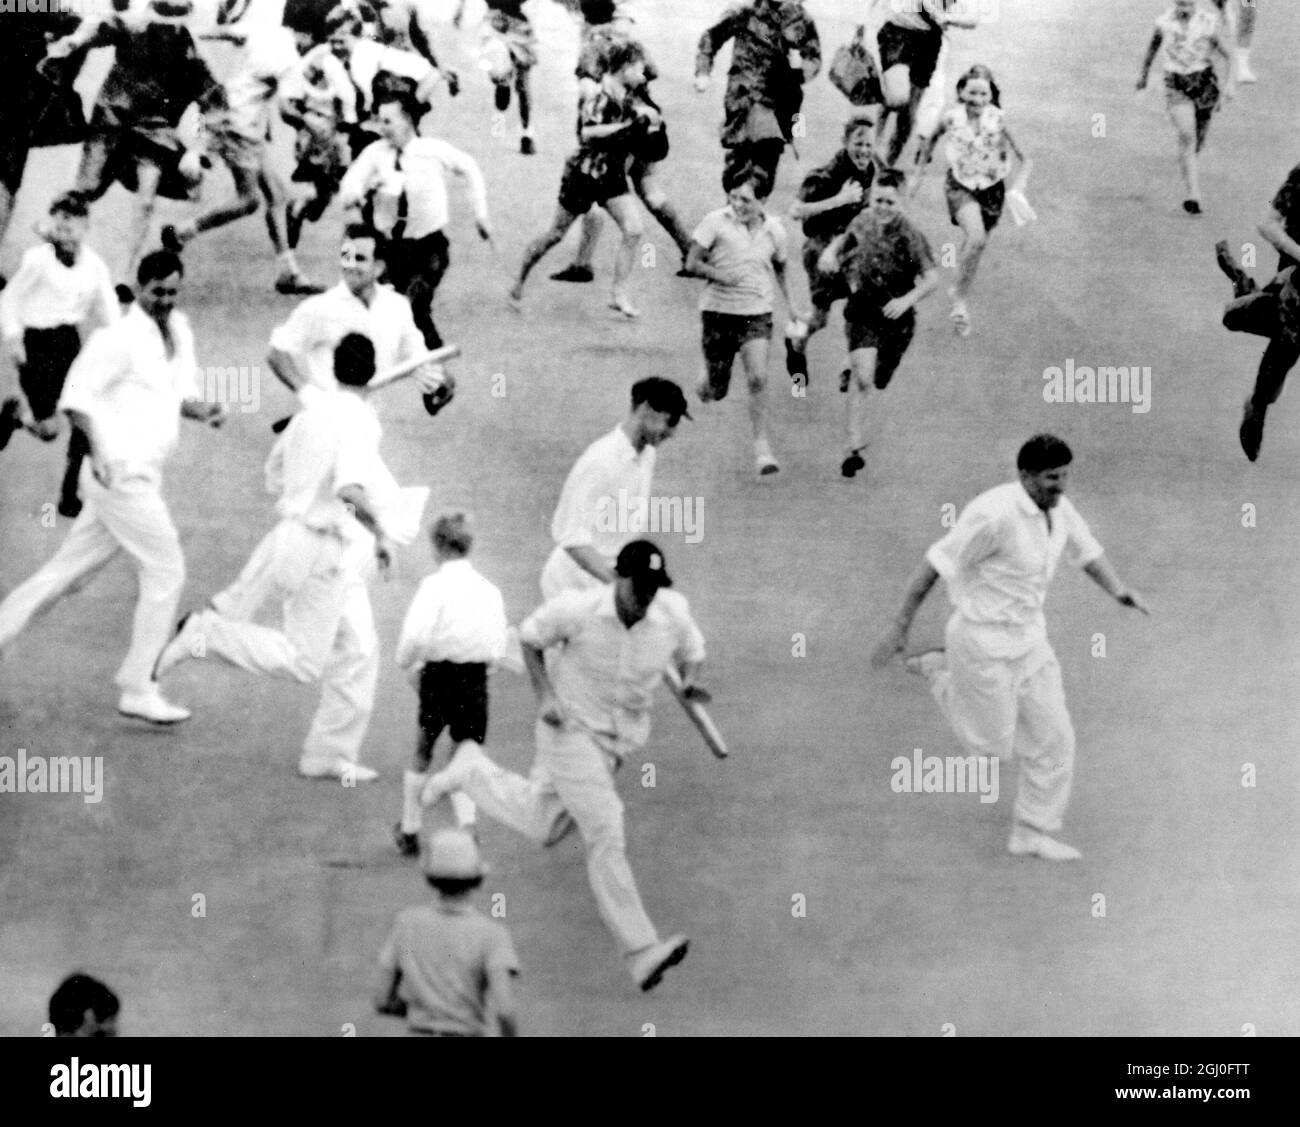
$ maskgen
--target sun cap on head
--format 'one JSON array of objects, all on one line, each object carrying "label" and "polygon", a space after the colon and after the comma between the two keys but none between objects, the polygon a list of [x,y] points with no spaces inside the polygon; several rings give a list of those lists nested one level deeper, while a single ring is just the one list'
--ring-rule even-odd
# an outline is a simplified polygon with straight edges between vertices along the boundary
[{"label": "sun cap on head", "polygon": [[425,875],[429,878],[447,880],[472,880],[484,876],[488,870],[480,855],[478,847],[472,835],[464,829],[443,829],[432,834],[428,842],[423,865]]},{"label": "sun cap on head", "polygon": [[657,588],[672,587],[672,581],[666,570],[663,552],[651,541],[642,539],[630,542],[621,549],[616,560],[615,571],[618,576],[642,583],[653,582]]}]

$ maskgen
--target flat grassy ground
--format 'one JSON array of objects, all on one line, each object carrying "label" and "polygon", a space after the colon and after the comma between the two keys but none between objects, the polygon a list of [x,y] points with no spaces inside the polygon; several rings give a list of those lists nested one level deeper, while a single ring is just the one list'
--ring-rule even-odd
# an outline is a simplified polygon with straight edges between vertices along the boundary
[{"label": "flat grassy ground", "polygon": [[[523,962],[521,1025],[526,1034],[806,1034],[977,1035],[1300,1033],[1296,966],[1296,732],[1300,448],[1294,391],[1274,409],[1258,465],[1240,455],[1235,429],[1263,342],[1228,335],[1217,323],[1228,289],[1212,262],[1216,238],[1243,244],[1300,150],[1294,102],[1300,10],[1265,3],[1255,57],[1261,80],[1217,119],[1204,160],[1205,217],[1186,218],[1160,91],[1132,92],[1155,3],[1002,0],[995,20],[954,37],[952,78],[978,60],[995,69],[1016,135],[1038,164],[1029,192],[1041,221],[996,231],[973,297],[974,335],[955,338],[940,295],[924,305],[915,345],[880,405],[887,419],[862,480],[840,480],[840,319],[815,342],[810,394],[792,399],[774,349],[772,415],[782,474],[759,484],[752,476],[742,394],[703,410],[661,452],[656,492],[702,504],[703,537],[662,536],[670,567],[709,638],[713,713],[733,746],[729,762],[713,762],[665,693],[643,759],[656,768],[650,789],[637,762],[623,769],[630,858],[653,919],[694,939],[689,959],[649,998],[633,988],[595,911],[576,837],[548,853],[487,822],[485,910],[498,893]],[[106,796],[0,796],[0,1033],[36,1034],[50,990],[74,966],[101,975],[124,997],[127,1032],[179,1035],[401,1033],[370,1010],[374,958],[394,911],[426,893],[389,841],[414,728],[415,698],[390,661],[401,617],[430,560],[418,544],[372,593],[386,661],[365,754],[382,779],[356,790],[298,780],[294,765],[316,693],[192,662],[167,687],[196,717],[172,732],[147,731],[116,716],[112,676],[126,643],[134,577],[119,562],[21,637],[0,666],[0,752],[104,757]],[[502,298],[525,242],[546,225],[573,128],[575,31],[557,4],[537,2],[539,155],[520,157],[513,133],[492,130],[489,84],[474,64],[475,32],[440,28],[437,46],[460,65],[468,89],[435,113],[436,132],[476,155],[487,173],[500,241],[495,254],[477,241],[462,196],[454,201],[452,270],[439,296],[439,324],[466,349],[455,406],[431,422],[410,390],[385,396],[386,455],[399,480],[431,484],[434,508],[467,503],[480,519],[479,567],[502,586],[514,622],[534,608],[552,507],[573,458],[620,417],[632,379],[656,371],[693,385],[698,370],[697,284],[674,278],[678,260],[662,231],[649,231],[657,256],[634,280],[641,324],[610,321],[603,306],[613,241],[601,250],[601,285],[566,288],[545,278],[565,260],[558,250],[536,274],[520,316]],[[1067,831],[1086,856],[1072,867],[1012,859],[1002,851],[1015,782],[1008,763],[996,808],[967,795],[898,795],[889,787],[893,756],[957,751],[924,687],[897,668],[873,676],[866,657],[926,546],[942,533],[941,512],[1010,477],[1018,444],[1043,428],[1062,434],[1077,451],[1070,493],[1122,573],[1153,603],[1151,620],[1121,610],[1074,572],[1059,576],[1047,611],[1080,743]],[[166,487],[190,568],[185,603],[195,605],[231,581],[274,517],[261,485],[270,425],[290,404],[263,364],[268,334],[293,305],[269,291],[274,272],[260,219],[249,219],[193,247],[185,299],[205,366],[260,366],[260,404],[217,433],[187,426]],[[644,18],[674,143],[664,182],[691,221],[719,205],[722,66],[707,96],[690,91],[695,39],[723,4],[674,0]],[[40,506],[54,502],[62,451],[17,435],[2,464],[0,591],[16,585],[54,552],[68,526],[43,527]],[[1153,407],[1044,403],[1041,373],[1064,362],[1150,366]],[[833,152],[847,104],[823,77],[811,86],[798,162],[788,157],[771,206],[784,212],[801,173]],[[501,673],[493,683],[490,753],[519,770],[531,761],[532,700],[524,679]],[[48,198],[71,182],[75,150],[36,154],[2,261],[11,270]],[[127,199],[116,187],[95,212],[90,242],[121,270]],[[955,237],[933,174],[912,209],[937,249]],[[857,4],[811,1],[829,55],[850,33]],[[333,281],[338,218],[306,234],[304,264]],[[947,603],[936,591],[913,632],[916,643],[939,641]],[[230,191],[224,173],[210,178],[208,201]]]}]

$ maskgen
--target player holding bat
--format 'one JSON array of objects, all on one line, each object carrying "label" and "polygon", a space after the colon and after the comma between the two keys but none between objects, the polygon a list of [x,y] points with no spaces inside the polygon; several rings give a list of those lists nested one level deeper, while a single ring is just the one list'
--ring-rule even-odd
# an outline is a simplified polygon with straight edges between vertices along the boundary
[{"label": "player holding bat", "polygon": [[688,694],[701,695],[695,683],[704,659],[704,639],[691,616],[687,600],[671,588],[662,552],[649,540],[635,540],[619,551],[614,584],[565,592],[541,605],[519,628],[525,660],[540,706],[535,730],[536,756],[528,779],[500,767],[473,741],[462,742],[448,767],[429,778],[421,798],[426,807],[459,790],[468,795],[482,811],[544,845],[557,843],[576,823],[586,847],[588,876],[601,916],[618,943],[633,979],[646,992],[658,984],[665,970],[684,959],[689,941],[681,934],[662,940],[643,907],[625,852],[623,805],[614,787],[614,775],[624,760],[644,747],[649,735],[649,707],[654,690],[670,663],[680,675]]}]

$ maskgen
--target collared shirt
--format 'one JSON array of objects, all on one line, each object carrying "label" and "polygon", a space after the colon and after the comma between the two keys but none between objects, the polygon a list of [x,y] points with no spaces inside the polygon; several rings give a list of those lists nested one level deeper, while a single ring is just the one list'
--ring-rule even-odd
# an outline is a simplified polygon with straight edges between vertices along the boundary
[{"label": "collared shirt", "polygon": [[382,234],[390,235],[398,217],[400,197],[405,194],[407,203],[404,239],[418,240],[443,229],[449,220],[448,195],[444,174],[451,172],[467,181],[476,220],[485,225],[489,222],[485,180],[477,162],[465,152],[440,139],[418,136],[409,141],[399,151],[386,140],[375,141],[363,150],[343,178],[340,193],[344,201],[361,200],[373,191],[375,223]]},{"label": "collared shirt", "polygon": [[889,13],[884,21],[909,30],[934,32],[943,29],[938,18],[955,5],[955,0],[914,0],[905,0],[901,3],[896,0],[891,0],[888,6]]},{"label": "collared shirt", "polygon": [[1156,19],[1156,27],[1162,35],[1161,62],[1165,73],[1191,74],[1211,66],[1213,45],[1219,34],[1221,18],[1217,12],[1197,7],[1186,22],[1175,18],[1172,8]]},{"label": "collared shirt", "polygon": [[752,228],[739,221],[732,206],[727,206],[706,215],[692,235],[692,240],[709,252],[708,261],[713,268],[730,275],[739,275],[740,281],[733,285],[722,285],[709,280],[700,298],[699,309],[706,311],[750,316],[773,312],[775,298],[774,265],[787,262],[787,238],[784,226],[776,217],[764,214],[758,225]]},{"label": "collared shirt", "polygon": [[1013,658],[1021,656],[1046,635],[1043,607],[1049,583],[1061,559],[1081,568],[1098,559],[1104,552],[1067,496],[1061,497],[1049,516],[1038,507],[1018,480],[989,489],[968,504],[949,533],[929,548],[925,558],[947,582],[949,596],[957,611],[979,630],[980,640],[991,658]]},{"label": "collared shirt", "polygon": [[106,462],[158,471],[178,441],[181,402],[200,398],[194,338],[186,316],[173,310],[168,321],[175,352],[169,360],[160,329],[136,304],[114,324],[96,330],[72,364],[58,406],[59,411],[74,409],[90,417],[97,454]]},{"label": "collared shirt", "polygon": [[370,104],[373,96],[373,82],[381,70],[397,76],[411,79],[418,85],[423,84],[435,71],[428,61],[416,53],[385,45],[370,39],[357,39],[346,64],[346,69],[357,91],[359,112],[368,115],[373,108]]},{"label": "collared shirt", "polygon": [[840,258],[844,275],[853,294],[865,293],[875,300],[885,301],[906,295],[916,286],[919,277],[935,266],[935,260],[925,236],[898,210],[882,220],[871,209],[864,209],[851,224],[841,245]]},{"label": "collared shirt", "polygon": [[336,386],[333,369],[335,348],[345,335],[355,332],[368,336],[375,347],[376,368],[379,372],[427,351],[423,338],[416,327],[408,300],[388,286],[378,285],[368,306],[341,282],[324,293],[307,298],[295,309],[286,322],[273,330],[270,341],[273,348],[293,355],[305,369],[305,373],[313,385],[327,390]]},{"label": "collared shirt", "polygon": [[345,66],[329,49],[328,44],[320,44],[307,52],[302,58],[300,67],[285,78],[280,94],[284,101],[294,100],[302,103],[304,109],[327,118],[352,123],[357,121],[357,91]]},{"label": "collared shirt", "polygon": [[617,615],[614,584],[590,590],[565,592],[542,605],[519,626],[520,642],[546,651],[546,667],[556,694],[571,720],[592,732],[612,736],[629,749],[642,747],[649,737],[649,709],[654,690],[670,664],[704,661],[704,638],[692,618],[686,598],[669,588],[658,591],[644,618],[629,629]]},{"label": "collared shirt", "polygon": [[429,662],[494,663],[505,651],[507,640],[507,623],[503,598],[499,589],[477,571],[468,559],[450,559],[422,581],[403,623],[396,654],[397,665],[404,668]]},{"label": "collared shirt", "polygon": [[986,189],[1006,178],[1010,171],[1011,161],[1003,111],[990,103],[984,107],[977,121],[973,124],[964,105],[955,106],[944,114],[945,149],[950,171],[957,182],[973,190]]},{"label": "collared shirt", "polygon": [[349,484],[369,488],[376,479],[382,464],[379,453],[381,427],[372,407],[357,394],[342,389],[322,390],[313,388],[302,397],[303,409],[297,412],[272,449],[265,468],[268,492],[280,495],[276,510],[282,518],[300,520],[314,529],[344,536],[355,533],[353,516],[337,494]]},{"label": "collared shirt", "polygon": [[802,227],[805,235],[810,241],[827,242],[844,231],[862,208],[866,206],[877,169],[876,161],[871,160],[865,170],[859,169],[845,150],[841,148],[830,161],[809,173],[802,182],[796,197],[803,203],[819,203],[835,197],[851,182],[859,184],[863,190],[862,203],[850,204],[803,219]]},{"label": "collared shirt", "polygon": [[224,87],[224,108],[209,112],[207,119],[210,128],[227,131],[253,141],[266,141],[271,124],[271,105],[284,84],[301,68],[303,60],[299,57],[292,32],[282,27],[255,25],[247,29],[247,38],[239,67]]},{"label": "collared shirt", "polygon": [[647,445],[638,453],[623,428],[619,426],[589,446],[575,463],[566,479],[553,516],[551,531],[557,549],[592,547],[612,566],[622,547],[645,532],[656,456],[655,446]]},{"label": "collared shirt", "polygon": [[103,260],[90,248],[82,245],[73,264],[69,267],[60,260],[51,244],[43,243],[26,250],[19,268],[0,295],[0,325],[7,340],[20,339],[25,329],[46,329],[64,325],[79,325],[93,314],[103,326],[120,320],[120,310],[109,271]]},{"label": "collared shirt", "polygon": [[627,89],[622,98],[615,98],[605,87],[602,82],[584,81],[579,83],[579,107],[577,123],[580,150],[569,160],[582,174],[596,180],[602,180],[624,167],[639,131],[636,127],[621,134],[591,142],[582,141],[582,131],[587,127],[621,124],[635,120],[636,92]]},{"label": "collared shirt", "polygon": [[378,959],[383,971],[402,971],[398,994],[406,1002],[408,1027],[419,1032],[487,1036],[489,1031],[486,993],[489,969],[518,974],[520,964],[507,929],[467,905],[450,905],[442,902],[408,908],[399,912]]}]

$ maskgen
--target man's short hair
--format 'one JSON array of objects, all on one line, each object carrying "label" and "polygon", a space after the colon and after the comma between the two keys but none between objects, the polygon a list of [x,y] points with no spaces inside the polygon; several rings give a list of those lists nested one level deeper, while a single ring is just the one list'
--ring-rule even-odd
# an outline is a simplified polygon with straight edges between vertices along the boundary
[{"label": "man's short hair", "polygon": [[842,141],[846,145],[854,134],[861,129],[875,130],[875,119],[869,111],[855,110],[848,117],[843,128]]},{"label": "man's short hair", "polygon": [[638,61],[644,62],[646,57],[644,49],[630,39],[614,41],[603,53],[602,63],[606,73],[613,74]]},{"label": "man's short hair", "polygon": [[874,187],[892,188],[899,191],[906,183],[906,175],[901,169],[891,167],[879,170],[876,174],[873,183]]},{"label": "man's short hair", "polygon": [[436,549],[443,555],[468,556],[474,543],[474,534],[470,515],[464,511],[454,511],[441,514],[435,521],[431,530],[431,540]]},{"label": "man's short hair", "polygon": [[352,387],[365,387],[375,375],[375,353],[374,346],[370,338],[360,333],[353,332],[344,336],[334,350],[334,372],[336,380],[342,385]]},{"label": "man's short hair", "polygon": [[724,191],[729,194],[747,183],[751,184],[756,198],[764,201],[770,196],[773,186],[771,177],[762,169],[747,162],[746,164],[724,170],[722,184]]},{"label": "man's short hair", "polygon": [[48,1016],[57,1036],[71,1036],[83,1026],[87,1010],[92,1012],[98,1022],[103,1023],[119,1013],[120,1004],[118,998],[110,988],[100,981],[84,973],[76,972],[64,979],[51,996],[49,1003]]},{"label": "man's short hair", "polygon": [[65,215],[70,217],[84,219],[88,217],[88,205],[85,195],[77,191],[67,191],[57,196],[51,203],[48,210],[50,215]]},{"label": "man's short hair", "polygon": [[169,277],[174,274],[184,276],[184,267],[180,256],[171,251],[159,249],[145,255],[139,264],[136,278],[139,285],[143,286],[154,280]]},{"label": "man's short hair", "polygon": [[359,35],[362,29],[362,22],[359,15],[349,8],[339,5],[327,13],[324,22],[326,36],[330,37],[340,30],[346,30],[354,34]]},{"label": "man's short hair", "polygon": [[667,415],[674,426],[683,417],[690,418],[686,397],[680,386],[673,381],[659,376],[650,376],[635,383],[631,390],[631,402],[633,410],[644,403],[653,410]]},{"label": "man's short hair", "polygon": [[388,88],[377,93],[375,98],[373,107],[376,114],[383,105],[390,104],[397,106],[400,112],[413,124],[417,123],[422,115],[422,105],[414,94],[404,89]]},{"label": "man's short hair", "polygon": [[380,260],[385,254],[386,240],[375,228],[365,222],[351,222],[346,225],[343,234],[342,241],[369,239],[375,244],[375,257]]},{"label": "man's short hair", "polygon": [[1054,435],[1043,433],[1032,437],[1021,447],[1017,457],[1017,469],[1023,472],[1035,474],[1069,465],[1073,459],[1072,451],[1064,441]]}]

